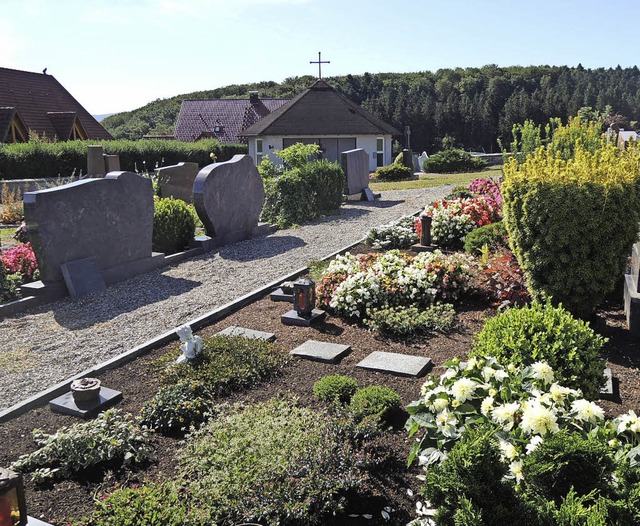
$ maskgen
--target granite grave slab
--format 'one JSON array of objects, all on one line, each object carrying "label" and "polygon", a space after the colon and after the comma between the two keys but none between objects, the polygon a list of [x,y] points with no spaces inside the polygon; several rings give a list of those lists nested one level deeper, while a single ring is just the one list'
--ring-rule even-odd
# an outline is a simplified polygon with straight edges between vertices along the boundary
[{"label": "granite grave slab", "polygon": [[341,166],[346,176],[346,195],[361,194],[369,186],[369,162],[367,153],[363,148],[341,152],[340,157]]},{"label": "granite grave slab", "polygon": [[102,386],[98,398],[88,402],[77,402],[70,391],[50,401],[49,406],[52,411],[82,418],[87,419],[92,417],[121,401],[123,397],[122,392]]},{"label": "granite grave slab", "polygon": [[192,162],[181,162],[175,165],[157,168],[156,172],[160,187],[162,197],[171,197],[182,200],[188,203],[193,203],[193,190],[194,182],[200,170],[198,163]]},{"label": "granite grave slab", "polygon": [[338,362],[351,351],[351,347],[348,345],[312,340],[308,340],[291,351],[290,354],[310,360],[334,364]]},{"label": "granite grave slab", "polygon": [[383,372],[393,374],[400,376],[419,377],[425,375],[432,366],[431,358],[379,351],[375,351],[357,364],[357,367],[373,371]]},{"label": "granite grave slab", "polygon": [[284,325],[291,326],[295,326],[310,327],[314,323],[322,320],[326,315],[325,311],[318,309],[312,309],[311,316],[307,317],[300,316],[295,309],[292,309],[281,315],[281,321]]},{"label": "granite grave slab", "polygon": [[274,333],[265,332],[241,327],[233,326],[229,326],[216,334],[226,336],[242,337],[250,339],[259,339],[267,341],[273,341],[277,338]]},{"label": "granite grave slab", "polygon": [[76,298],[95,292],[98,292],[106,289],[106,282],[94,256],[90,257],[68,262],[62,264],[61,268],[65,283],[71,297]]}]

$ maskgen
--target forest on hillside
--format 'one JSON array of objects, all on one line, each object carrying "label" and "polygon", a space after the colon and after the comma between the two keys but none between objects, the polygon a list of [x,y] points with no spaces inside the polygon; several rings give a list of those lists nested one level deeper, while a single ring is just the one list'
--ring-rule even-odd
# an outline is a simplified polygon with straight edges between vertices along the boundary
[{"label": "forest on hillside", "polygon": [[[499,139],[510,143],[512,125],[530,119],[537,124],[544,124],[553,116],[565,120],[587,107],[595,114],[602,116],[610,115],[623,128],[640,119],[640,70],[635,66],[631,68],[586,69],[582,67],[553,66],[503,67],[488,65],[481,68],[441,69],[435,72],[362,74],[323,78],[334,88],[401,131],[410,125],[412,149],[430,152],[441,148],[443,142],[470,150],[492,152],[499,151]],[[145,134],[171,134],[183,99],[246,98],[250,90],[258,90],[260,97],[293,97],[316,81],[313,76],[290,77],[279,83],[273,81],[234,85],[181,95],[152,102],[134,111],[116,114],[101,122],[116,138],[139,139]]]}]

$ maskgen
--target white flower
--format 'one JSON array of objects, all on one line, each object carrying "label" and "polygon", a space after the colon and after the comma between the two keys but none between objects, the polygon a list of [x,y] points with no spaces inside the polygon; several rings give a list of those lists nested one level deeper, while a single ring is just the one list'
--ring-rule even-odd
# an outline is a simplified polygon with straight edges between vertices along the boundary
[{"label": "white flower", "polygon": [[436,412],[440,412],[447,408],[449,403],[447,399],[445,398],[436,398],[433,402],[432,404],[433,408]]},{"label": "white flower", "polygon": [[450,412],[446,409],[439,413],[436,417],[436,424],[439,429],[443,430],[444,428],[451,427],[455,428],[455,427],[458,422],[457,418]]},{"label": "white flower", "polygon": [[486,416],[488,415],[493,408],[494,399],[492,396],[488,396],[482,401],[481,406],[481,413]]},{"label": "white flower", "polygon": [[521,461],[515,461],[511,463],[509,467],[512,474],[516,481],[516,483],[519,483],[523,478],[523,462]]},{"label": "white flower", "polygon": [[560,429],[557,423],[557,417],[554,411],[538,403],[530,403],[524,409],[521,424],[520,424],[523,431],[528,434],[535,434],[544,435],[550,432],[556,432]]},{"label": "white flower", "polygon": [[514,445],[509,442],[505,440],[499,439],[499,447],[500,447],[503,459],[513,461],[518,455],[517,450]]},{"label": "white flower", "polygon": [[516,401],[512,403],[504,404],[495,407],[491,413],[494,421],[502,426],[505,431],[509,431],[513,428],[515,421],[514,419],[516,411],[519,409],[519,405]]},{"label": "white flower", "polygon": [[630,410],[629,412],[617,418],[617,426],[616,428],[618,433],[622,433],[628,429],[629,430],[636,433],[640,431],[640,421],[634,410]]},{"label": "white flower", "polygon": [[583,399],[573,401],[571,405],[571,410],[576,413],[576,418],[581,421],[586,422],[595,423],[599,420],[604,419],[604,411],[601,407],[594,403]]},{"label": "white flower", "polygon": [[554,378],[554,373],[552,368],[545,362],[535,362],[531,367],[534,378],[541,380],[547,384],[553,383]]},{"label": "white flower", "polygon": [[562,386],[557,383],[553,383],[549,389],[549,393],[551,397],[556,403],[560,403],[564,400],[567,395],[571,394],[572,390],[566,387]]},{"label": "white flower", "polygon": [[192,339],[193,335],[191,327],[188,325],[184,325],[176,329],[176,333],[181,341],[184,342]]},{"label": "white flower", "polygon": [[478,383],[470,379],[466,378],[461,378],[454,383],[451,387],[451,391],[456,400],[460,402],[464,402],[472,398],[476,388],[478,387]]},{"label": "white flower", "polygon": [[457,369],[453,368],[449,368],[441,375],[440,379],[444,380],[455,377],[457,375],[458,371]]},{"label": "white flower", "polygon": [[496,370],[494,374],[494,378],[499,382],[501,382],[508,378],[509,374],[505,371],[502,369],[498,369],[500,370]]},{"label": "white flower", "polygon": [[484,368],[483,366],[482,373],[483,379],[487,382],[492,378],[493,378],[496,372],[496,370],[491,367],[489,367],[485,366]]},{"label": "white flower", "polygon": [[525,447],[527,456],[528,455],[532,453],[532,452],[536,450],[539,445],[543,442],[543,438],[542,437],[538,435],[533,435],[535,436],[532,436],[529,442]]}]

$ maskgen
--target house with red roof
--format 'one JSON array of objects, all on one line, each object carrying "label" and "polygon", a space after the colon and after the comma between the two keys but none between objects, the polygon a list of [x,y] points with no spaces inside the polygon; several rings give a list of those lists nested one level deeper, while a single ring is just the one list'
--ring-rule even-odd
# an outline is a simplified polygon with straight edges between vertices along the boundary
[{"label": "house with red roof", "polygon": [[83,139],[114,139],[96,120],[53,76],[46,73],[46,69],[41,73],[37,73],[4,68],[0,68],[0,143],[28,142],[30,132],[38,134],[38,136],[60,141]]},{"label": "house with red roof", "polygon": [[248,141],[250,154],[258,165],[267,154],[273,162],[278,163],[279,159],[273,155],[273,151],[283,149],[295,143],[314,143],[320,145],[321,157],[333,161],[339,161],[341,152],[358,148],[364,149],[368,154],[370,172],[393,162],[391,150],[393,136],[402,135],[399,131],[337,92],[322,80],[317,80],[312,86],[290,101],[243,130],[242,134]]}]

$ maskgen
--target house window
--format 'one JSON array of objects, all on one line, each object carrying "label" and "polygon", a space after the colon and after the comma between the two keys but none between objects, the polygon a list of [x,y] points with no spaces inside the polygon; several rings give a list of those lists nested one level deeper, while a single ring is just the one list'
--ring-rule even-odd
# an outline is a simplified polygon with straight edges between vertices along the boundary
[{"label": "house window", "polygon": [[380,137],[376,139],[376,149],[377,167],[381,167],[384,166],[384,137]]},{"label": "house window", "polygon": [[263,140],[261,139],[256,139],[256,165],[260,165],[264,156],[263,153]]}]

